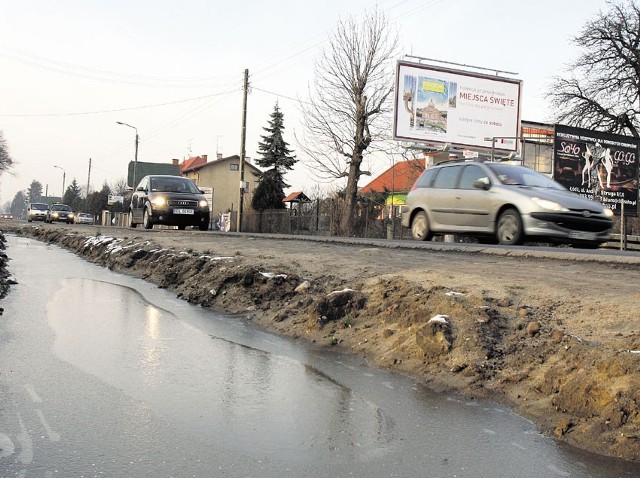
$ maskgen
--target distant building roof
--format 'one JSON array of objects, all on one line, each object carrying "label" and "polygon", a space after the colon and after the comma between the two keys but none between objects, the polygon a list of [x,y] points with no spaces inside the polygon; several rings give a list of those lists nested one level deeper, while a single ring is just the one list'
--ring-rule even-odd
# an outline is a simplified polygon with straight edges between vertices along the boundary
[{"label": "distant building roof", "polygon": [[[192,165],[187,168],[181,168],[181,173],[196,171],[209,166],[216,165],[222,163],[231,161],[238,162],[240,161],[240,156],[236,155],[231,156],[219,158],[213,161],[206,161],[202,164],[198,163]],[[245,158],[244,167],[251,169],[257,174],[261,174],[261,171],[248,160],[248,158]]]},{"label": "distant building roof", "polygon": [[180,171],[181,173],[191,169],[196,168],[203,165],[207,163],[208,157],[206,154],[201,156],[191,157],[182,161],[179,165]]},{"label": "distant building roof", "polygon": [[358,192],[362,194],[374,192],[394,192],[396,193],[409,191],[418,177],[425,169],[425,159],[402,161],[395,164],[365,186]]},{"label": "distant building roof", "polygon": [[[180,170],[178,165],[167,163],[151,163],[138,161],[136,169],[136,184],[139,183],[142,178],[148,175],[154,174],[155,175],[171,175],[180,176]],[[133,176],[134,162],[130,162],[128,169],[128,184],[132,184],[133,180]],[[134,185],[136,188],[137,184]]]},{"label": "distant building roof", "polygon": [[301,192],[293,192],[291,193],[283,199],[283,202],[295,203],[306,202],[311,202],[311,201],[304,193],[300,191]]}]

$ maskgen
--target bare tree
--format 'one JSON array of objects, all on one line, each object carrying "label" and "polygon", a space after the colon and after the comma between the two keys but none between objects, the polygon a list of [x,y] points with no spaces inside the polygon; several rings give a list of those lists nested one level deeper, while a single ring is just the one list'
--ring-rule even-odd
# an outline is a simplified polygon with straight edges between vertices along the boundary
[{"label": "bare tree", "polygon": [[569,78],[556,77],[547,96],[558,112],[554,119],[558,122],[580,127],[618,134],[630,134],[635,137],[640,137],[638,117],[640,103],[640,7],[632,0],[625,1],[606,1],[610,11],[601,12],[584,26],[582,32],[572,40],[585,51],[568,68]]},{"label": "bare tree", "polygon": [[372,144],[389,132],[389,121],[392,102],[394,64],[392,60],[397,56],[398,42],[397,33],[391,30],[388,20],[383,13],[376,11],[359,20],[352,18],[340,22],[315,66],[315,79],[308,103],[302,105],[305,133],[300,147],[308,156],[307,164],[320,179],[347,178],[345,190],[345,206],[342,212],[339,233],[352,236],[359,176],[368,173],[361,168],[365,152],[373,150]]},{"label": "bare tree", "polygon": [[113,194],[118,195],[124,196],[126,194],[128,187],[126,178],[122,177],[114,181],[110,184],[110,188],[113,193]]},{"label": "bare tree", "polygon": [[0,172],[2,172],[10,169],[13,164],[13,160],[11,158],[9,154],[8,147],[2,131],[0,131]]}]

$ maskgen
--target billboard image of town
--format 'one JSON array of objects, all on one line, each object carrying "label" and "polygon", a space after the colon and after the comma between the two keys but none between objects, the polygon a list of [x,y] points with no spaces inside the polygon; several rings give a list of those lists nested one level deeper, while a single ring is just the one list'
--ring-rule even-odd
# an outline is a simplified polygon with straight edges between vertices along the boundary
[{"label": "billboard image of town", "polygon": [[456,107],[457,83],[429,77],[416,77],[412,75],[404,75],[404,84],[403,101],[405,109],[410,114],[410,127],[415,130],[429,131],[436,137],[440,134],[444,135],[447,131],[447,119],[449,110]]}]

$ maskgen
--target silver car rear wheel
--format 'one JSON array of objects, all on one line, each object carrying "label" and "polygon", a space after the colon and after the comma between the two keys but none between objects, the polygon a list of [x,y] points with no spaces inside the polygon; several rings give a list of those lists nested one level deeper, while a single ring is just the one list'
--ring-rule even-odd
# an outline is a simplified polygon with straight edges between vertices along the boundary
[{"label": "silver car rear wheel", "polygon": [[429,229],[429,222],[426,213],[420,210],[413,219],[411,225],[411,231],[413,239],[422,241],[431,240],[432,235]]},{"label": "silver car rear wheel", "polygon": [[524,235],[523,232],[522,220],[519,213],[515,209],[511,208],[504,211],[499,217],[497,225],[497,238],[499,243],[503,245],[516,245],[521,243]]}]

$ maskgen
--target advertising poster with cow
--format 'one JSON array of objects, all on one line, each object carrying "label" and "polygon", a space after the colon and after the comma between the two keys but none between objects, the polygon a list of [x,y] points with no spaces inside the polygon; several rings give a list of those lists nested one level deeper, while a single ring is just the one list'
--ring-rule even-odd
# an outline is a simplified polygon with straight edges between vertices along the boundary
[{"label": "advertising poster with cow", "polygon": [[587,198],[597,200],[614,211],[615,215],[620,215],[624,207],[624,216],[638,216],[638,162],[640,141],[636,138],[559,125],[555,125],[554,146],[554,179],[567,188]]}]

